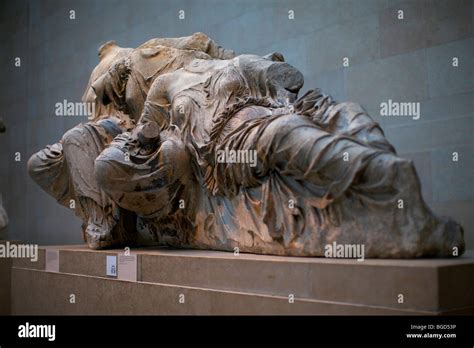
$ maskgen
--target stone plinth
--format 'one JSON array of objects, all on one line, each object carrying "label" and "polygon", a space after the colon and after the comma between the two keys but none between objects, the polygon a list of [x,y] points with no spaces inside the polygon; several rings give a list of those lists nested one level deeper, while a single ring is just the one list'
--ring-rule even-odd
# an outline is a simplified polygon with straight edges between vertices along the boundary
[{"label": "stone plinth", "polygon": [[[349,259],[303,258],[239,254],[212,251],[174,250],[166,248],[153,248],[133,249],[131,254],[137,254],[137,282],[120,280],[106,276],[106,256],[123,254],[123,250],[92,251],[85,246],[55,246],[59,251],[59,273],[45,271],[45,247],[41,248],[37,263],[22,259],[14,259],[12,271],[12,314],[236,314],[309,314],[313,315],[352,314],[358,315],[371,314],[401,315],[406,314],[430,315],[449,314],[474,314],[474,253],[469,252],[460,258],[452,259],[383,260],[372,259],[361,262]],[[75,303],[70,303],[71,294],[75,294]]]},{"label": "stone plinth", "polygon": [[[11,311],[11,279],[12,259],[8,258],[0,257],[0,315],[9,315]],[[6,245],[7,240],[0,240],[0,244]],[[18,244],[18,241],[9,241],[9,244]]]}]

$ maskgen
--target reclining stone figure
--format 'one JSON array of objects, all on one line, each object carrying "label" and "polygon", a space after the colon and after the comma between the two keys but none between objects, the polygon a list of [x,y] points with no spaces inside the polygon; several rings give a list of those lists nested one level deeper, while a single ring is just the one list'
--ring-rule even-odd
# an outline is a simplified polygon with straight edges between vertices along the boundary
[{"label": "reclining stone figure", "polygon": [[[436,217],[422,199],[419,180],[412,162],[399,157],[381,129],[358,104],[336,102],[319,90],[311,90],[298,99],[298,93],[303,85],[303,75],[278,53],[263,56],[234,54],[224,49],[212,49],[221,53],[213,56],[205,49],[170,69],[149,69],[154,73],[146,86],[129,83],[135,80],[134,64],[129,55],[116,60],[108,72],[90,84],[95,98],[104,110],[117,110],[137,122],[136,126],[120,130],[112,141],[101,147],[93,168],[89,165],[87,174],[115,210],[131,216],[132,227],[116,222],[118,233],[100,233],[99,243],[88,243],[92,247],[154,245],[249,252],[268,254],[302,256],[324,256],[325,245],[334,244],[364,244],[365,257],[385,257],[400,258],[461,255],[464,250],[462,227],[452,220]],[[113,117],[115,111],[109,111],[106,121]],[[30,173],[36,172],[32,161]],[[168,42],[182,39],[162,39]]]}]

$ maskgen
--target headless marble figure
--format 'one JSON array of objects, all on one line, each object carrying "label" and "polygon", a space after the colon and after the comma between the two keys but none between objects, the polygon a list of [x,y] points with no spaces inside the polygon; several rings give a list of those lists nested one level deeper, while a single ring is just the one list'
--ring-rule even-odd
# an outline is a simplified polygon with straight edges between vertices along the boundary
[{"label": "headless marble figure", "polygon": [[234,56],[233,52],[222,48],[204,34],[196,33],[191,36],[179,38],[152,39],[135,49],[118,47],[114,42],[108,42],[99,49],[99,63],[92,73],[82,101],[94,104],[95,113],[89,122],[82,123],[65,133],[60,141],[32,155],[28,163],[29,174],[41,188],[51,195],[61,204],[69,208],[74,207],[76,214],[83,220],[83,237],[91,248],[98,249],[124,244],[133,245],[136,235],[135,229],[136,223],[135,213],[120,208],[99,186],[93,175],[94,161],[103,149],[118,135],[133,128],[141,113],[148,90],[155,79],[161,74],[181,68],[186,63],[195,58],[211,57],[217,59]]},{"label": "headless marble figure", "polygon": [[[139,122],[134,130],[117,136],[95,161],[95,176],[100,186],[119,207],[137,214],[137,233],[142,244],[149,240],[156,244],[207,249],[230,250],[282,255],[323,256],[326,244],[364,244],[366,257],[397,257],[450,256],[463,253],[464,247],[462,228],[452,220],[439,218],[432,213],[423,200],[417,175],[412,162],[398,157],[379,127],[357,103],[337,103],[317,89],[295,99],[304,82],[301,72],[284,62],[280,53],[263,57],[246,55],[224,60],[196,59],[169,73],[160,75],[150,87]],[[217,153],[227,149],[244,152],[257,151],[256,167],[245,163],[222,163],[217,160]]]}]

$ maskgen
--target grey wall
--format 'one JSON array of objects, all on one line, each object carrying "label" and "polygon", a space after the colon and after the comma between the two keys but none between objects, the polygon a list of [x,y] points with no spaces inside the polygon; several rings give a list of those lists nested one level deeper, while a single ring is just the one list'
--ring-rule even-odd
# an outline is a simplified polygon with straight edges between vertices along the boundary
[{"label": "grey wall", "polygon": [[[46,244],[80,243],[80,222],[70,211],[61,207],[43,192],[26,176],[26,161],[30,155],[46,145],[56,142],[66,130],[86,119],[54,116],[54,104],[63,100],[79,101],[91,70],[97,62],[97,49],[101,43],[114,38],[121,46],[134,47],[152,37],[173,37],[187,35],[197,31],[205,32],[221,44],[240,53],[265,54],[275,50],[283,53],[287,60],[302,71],[306,78],[305,88],[320,87],[341,101],[350,100],[361,103],[384,128],[389,139],[403,156],[413,159],[417,167],[427,201],[436,212],[452,216],[464,225],[469,248],[474,248],[474,155],[474,132],[473,26],[474,2],[470,0],[438,0],[408,1],[386,0],[309,0],[305,1],[209,0],[188,0],[124,1],[120,0],[72,1],[47,0],[43,1],[14,0],[0,5],[1,78],[0,115],[7,123],[7,134],[0,134],[0,187],[11,221],[8,231],[9,237]],[[421,102],[421,118],[417,121],[406,118],[385,118],[380,116],[380,103],[388,100]],[[21,68],[14,68],[14,57],[22,58]],[[459,68],[451,67],[452,57],[459,57]],[[454,151],[459,152],[459,162],[453,162],[450,157]],[[350,58],[350,67],[342,67],[342,57]],[[185,20],[178,20],[178,10],[185,10]],[[14,162],[14,152],[21,152],[21,162]],[[76,10],[76,20],[69,20],[70,9]],[[294,10],[295,20],[288,20],[288,10]],[[396,12],[404,10],[404,20],[398,20]]]}]

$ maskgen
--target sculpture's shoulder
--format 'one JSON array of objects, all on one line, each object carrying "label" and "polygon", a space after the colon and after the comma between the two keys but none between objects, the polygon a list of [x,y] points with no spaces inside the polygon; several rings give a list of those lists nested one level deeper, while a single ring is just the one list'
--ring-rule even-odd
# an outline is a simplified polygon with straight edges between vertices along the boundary
[{"label": "sculpture's shoulder", "polygon": [[198,50],[204,52],[206,52],[210,39],[206,34],[202,33],[196,33],[190,36],[171,38],[153,38],[147,41],[138,47],[139,49],[144,48],[159,46],[173,47],[179,49]]},{"label": "sculpture's shoulder", "polygon": [[163,46],[183,50],[202,52],[208,54],[210,57],[218,59],[227,59],[236,56],[232,50],[224,49],[207,35],[201,32],[197,32],[189,36],[174,38],[154,38],[147,41],[136,49],[154,48],[152,47]]}]

